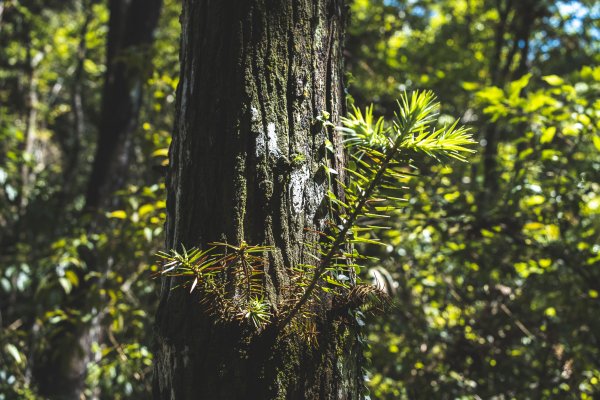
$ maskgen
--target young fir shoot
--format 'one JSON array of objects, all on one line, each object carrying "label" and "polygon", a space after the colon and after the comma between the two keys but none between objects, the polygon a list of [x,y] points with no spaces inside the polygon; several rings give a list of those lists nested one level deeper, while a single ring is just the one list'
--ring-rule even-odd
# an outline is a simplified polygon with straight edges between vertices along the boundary
[{"label": "young fir shoot", "polygon": [[[398,109],[391,124],[373,115],[373,106],[369,107],[363,112],[354,106],[348,117],[342,119],[342,126],[338,127],[329,122],[327,113],[318,119],[324,124],[343,134],[350,161],[347,171],[348,181],[339,181],[337,172],[326,165],[330,186],[334,180],[344,192],[338,195],[328,190],[331,219],[325,232],[314,232],[321,239],[305,245],[314,263],[301,264],[291,269],[290,284],[277,308],[278,329],[288,328],[304,336],[308,342],[316,342],[315,310],[324,292],[348,307],[355,307],[365,304],[380,306],[386,301],[386,293],[378,287],[356,281],[360,268],[356,260],[367,258],[360,255],[355,244],[382,244],[372,236],[376,231],[387,228],[384,220],[404,204],[402,182],[408,178],[411,158],[421,153],[439,160],[450,159],[465,161],[467,154],[475,152],[468,147],[475,143],[467,128],[458,125],[458,121],[449,126],[436,127],[440,105],[431,91],[417,91],[409,95],[404,93],[398,101]],[[198,249],[164,252],[158,254],[164,261],[163,275],[185,278],[184,285],[190,285],[190,292],[200,290],[209,309],[225,319],[245,320],[260,331],[273,320],[273,305],[267,300],[264,276],[265,254],[274,248],[267,246],[251,246],[243,241],[239,246],[223,243],[213,243],[212,248],[202,251]],[[334,152],[333,145],[326,140],[327,151]]]},{"label": "young fir shoot", "polygon": [[[345,261],[352,261],[343,250],[355,243],[366,242],[356,234],[360,219],[386,217],[376,212],[393,210],[402,199],[391,195],[389,188],[394,194],[394,187],[385,183],[396,183],[406,175],[402,170],[407,165],[411,152],[421,152],[437,159],[452,158],[465,161],[463,154],[475,151],[467,147],[476,143],[467,129],[455,123],[449,127],[435,128],[439,112],[439,104],[431,91],[416,91],[409,95],[405,93],[401,96],[392,126],[386,126],[382,118],[374,119],[371,106],[363,113],[355,107],[348,118],[341,119],[344,126],[336,129],[345,135],[345,141],[355,170],[349,169],[350,183],[338,182],[345,190],[345,201],[336,198],[337,213],[342,224],[333,226],[332,231],[326,235],[330,242],[325,241],[323,254],[316,266],[311,267],[312,277],[299,300],[279,323],[279,329],[285,328],[311,299],[314,291],[323,280],[323,275],[329,276],[326,282],[330,281],[332,266],[343,266]],[[335,196],[329,191],[330,198]]]},{"label": "young fir shoot", "polygon": [[[234,316],[238,319],[244,319],[248,321],[258,330],[265,326],[271,319],[270,306],[264,298],[264,286],[262,278],[265,263],[264,254],[272,250],[270,246],[251,246],[244,242],[237,246],[218,242],[210,244],[214,247],[202,251],[196,248],[189,250],[182,246],[181,252],[172,249],[168,253],[159,251],[158,256],[164,260],[162,275],[174,277],[185,277],[184,285],[190,285],[190,294],[196,289],[201,291],[211,311],[221,314],[224,319],[228,319]],[[226,294],[224,288],[227,276],[232,276],[235,280],[232,293]]]}]

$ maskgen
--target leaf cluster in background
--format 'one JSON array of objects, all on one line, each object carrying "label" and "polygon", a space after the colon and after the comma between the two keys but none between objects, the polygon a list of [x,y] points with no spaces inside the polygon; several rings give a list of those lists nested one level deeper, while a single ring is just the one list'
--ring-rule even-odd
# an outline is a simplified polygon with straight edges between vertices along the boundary
[{"label": "leaf cluster in background", "polygon": [[355,22],[350,29],[348,59],[352,82],[349,92],[357,99],[375,99],[374,109],[386,114],[393,113],[395,92],[428,87],[439,93],[443,106],[441,120],[448,124],[455,122],[446,116],[457,109],[474,129],[480,147],[471,165],[458,164],[421,166],[420,177],[405,182],[411,195],[406,207],[392,217],[394,228],[386,231],[391,247],[370,249],[372,275],[381,277],[382,263],[392,280],[399,304],[392,316],[379,317],[368,324],[371,360],[370,379],[371,397],[379,399],[418,398],[594,398],[600,391],[597,314],[600,306],[598,298],[599,226],[597,195],[600,178],[598,77],[598,36],[594,29],[600,15],[597,3],[585,1],[435,1],[355,1],[351,4]]}]

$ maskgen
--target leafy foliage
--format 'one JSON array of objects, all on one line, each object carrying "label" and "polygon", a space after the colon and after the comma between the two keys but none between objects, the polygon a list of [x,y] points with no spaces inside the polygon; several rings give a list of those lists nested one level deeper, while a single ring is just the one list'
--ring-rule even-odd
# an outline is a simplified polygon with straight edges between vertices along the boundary
[{"label": "leafy foliage", "polygon": [[[166,0],[156,44],[157,56],[147,59],[155,68],[144,95],[139,125],[129,144],[131,149],[130,168],[121,192],[114,194],[109,207],[91,215],[83,211],[84,195],[95,147],[104,78],[109,12],[106,2],[79,0],[57,1],[13,0],[0,3],[0,249],[0,399],[39,399],[36,369],[47,359],[55,371],[62,367],[51,360],[73,348],[70,335],[92,324],[98,324],[103,334],[89,346],[93,357],[88,366],[84,396],[91,397],[100,393],[109,398],[146,398],[150,390],[151,353],[152,333],[149,329],[156,304],[156,284],[147,278],[148,271],[156,268],[152,255],[162,246],[164,219],[164,187],[149,155],[155,150],[168,146],[173,113],[169,106],[174,100],[178,62],[175,44],[179,35],[178,2]],[[107,266],[104,273],[98,273],[98,265]],[[56,346],[57,340],[63,339],[64,347]]]},{"label": "leafy foliage", "polygon": [[352,5],[356,22],[351,28],[349,60],[353,83],[349,91],[358,99],[376,98],[375,110],[390,115],[394,106],[393,98],[400,90],[429,87],[439,93],[444,103],[441,120],[448,124],[455,122],[446,115],[466,109],[463,119],[476,128],[480,148],[471,165],[420,165],[421,177],[405,181],[411,195],[405,207],[388,220],[393,228],[382,233],[390,247],[369,249],[368,255],[378,260],[367,264],[371,269],[385,267],[397,287],[397,306],[383,318],[373,318],[367,326],[372,363],[369,385],[373,399],[431,398],[592,398],[598,394],[598,369],[594,315],[598,310],[595,287],[588,283],[596,280],[593,249],[597,240],[597,217],[586,204],[594,198],[598,156],[594,141],[597,134],[597,105],[594,97],[597,36],[587,34],[599,16],[592,3],[584,1],[557,2],[461,1],[413,2],[354,1]]}]

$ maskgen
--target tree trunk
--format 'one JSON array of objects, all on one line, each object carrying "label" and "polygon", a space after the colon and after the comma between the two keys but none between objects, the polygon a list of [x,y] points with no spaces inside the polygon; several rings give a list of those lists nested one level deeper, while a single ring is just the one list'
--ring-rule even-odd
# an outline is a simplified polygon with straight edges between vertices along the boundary
[{"label": "tree trunk", "polygon": [[[345,26],[345,10],[342,0],[262,0],[232,1],[185,0],[183,5],[181,55],[181,76],[178,92],[178,115],[170,151],[168,194],[167,247],[174,249],[181,246],[206,248],[212,241],[274,246],[265,269],[264,284],[275,315],[290,282],[291,269],[309,261],[304,243],[316,240],[313,229],[325,230],[327,180],[321,166],[325,156],[325,139],[331,140],[337,151],[333,167],[343,172],[343,157],[340,139],[315,121],[326,110],[335,123],[343,110],[342,64],[341,51]],[[157,320],[157,344],[154,373],[154,397],[158,399],[358,399],[362,388],[361,349],[356,328],[325,303],[319,311],[317,343],[309,345],[295,335],[282,335],[278,328],[270,326],[264,332],[249,334],[241,324],[220,322],[201,305],[199,295],[176,287],[179,282],[176,278],[164,278]]]},{"label": "tree trunk", "polygon": [[127,174],[131,141],[131,137],[137,127],[139,111],[141,106],[143,85],[151,72],[151,47],[153,40],[153,34],[158,22],[162,0],[109,0],[110,13],[105,80],[104,84],[97,147],[88,184],[85,202],[88,211],[103,207],[114,191],[122,187],[125,181]]},{"label": "tree trunk", "polygon": [[[531,37],[533,28],[538,21],[546,12],[544,4],[536,0],[528,0],[516,3],[506,2],[502,8],[499,1],[497,10],[500,16],[500,21],[496,28],[494,54],[491,65],[491,84],[496,86],[503,87],[511,80],[516,80],[522,77],[527,71]],[[480,212],[484,214],[497,207],[495,200],[499,199],[498,194],[500,187],[500,172],[498,166],[498,147],[502,140],[503,133],[500,126],[496,123],[489,122],[483,130],[483,136],[485,140],[485,147],[483,153],[482,172],[483,180],[478,202]],[[512,36],[509,42],[505,37],[507,27]],[[518,53],[518,62],[515,66],[514,60]]]}]

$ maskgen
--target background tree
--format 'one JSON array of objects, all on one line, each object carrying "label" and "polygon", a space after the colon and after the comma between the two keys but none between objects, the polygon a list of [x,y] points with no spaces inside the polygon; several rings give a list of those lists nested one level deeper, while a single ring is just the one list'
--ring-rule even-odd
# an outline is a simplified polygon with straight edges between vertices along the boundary
[{"label": "background tree", "polygon": [[98,140],[92,168],[86,192],[86,208],[95,209],[104,203],[109,196],[118,189],[123,187],[127,177],[128,166],[131,162],[133,134],[138,126],[138,119],[143,97],[144,84],[151,74],[152,64],[147,61],[152,56],[154,35],[163,0],[122,2],[117,0],[109,2],[110,18],[108,26],[106,69],[103,88]]},{"label": "background tree", "polygon": [[[45,396],[58,397],[57,391],[73,397],[98,395],[107,389],[111,398],[135,395],[150,385],[143,377],[150,363],[150,333],[140,344],[139,337],[144,336],[145,306],[153,307],[153,290],[141,276],[150,263],[162,230],[161,218],[164,202],[159,199],[162,187],[152,164],[162,161],[148,161],[150,152],[167,144],[166,126],[172,125],[171,112],[148,116],[174,100],[175,53],[158,57],[153,71],[152,32],[157,21],[161,2],[114,2],[109,45],[105,41],[109,17],[109,8],[101,2],[76,1],[51,3],[11,1],[4,3],[2,69],[2,154],[2,202],[2,332],[0,344],[4,352],[0,393],[19,398],[34,395],[29,389],[38,387]],[[105,174],[102,196],[91,199],[104,207],[89,214],[94,221],[92,230],[88,218],[81,217],[95,141],[94,135],[96,124],[105,126],[103,137],[121,131],[120,140],[129,142],[126,155],[130,162],[126,170]],[[25,143],[19,103],[10,100],[22,95],[21,57],[34,59],[36,105],[31,149],[19,143]],[[168,1],[156,43],[165,51],[177,37],[177,3]],[[106,74],[104,95],[119,99],[102,107],[102,85],[105,69],[105,46],[111,48],[111,69]],[[111,169],[122,156],[106,157],[111,152],[104,137],[101,167]],[[14,171],[22,170],[26,164],[30,176],[27,189]],[[24,299],[35,298],[35,306],[25,307]],[[119,211],[105,215],[105,211],[119,205]],[[24,26],[29,26],[30,36],[21,35]],[[117,376],[116,370],[128,372],[128,377]],[[121,106],[117,112],[110,112],[115,102]],[[117,142],[107,143],[113,149],[121,148]],[[31,56],[21,52],[28,45]],[[90,335],[90,325],[99,327]],[[135,122],[140,113],[144,123]]]},{"label": "background tree", "polygon": [[[105,210],[114,192],[123,187],[126,180],[132,151],[131,147],[141,105],[144,84],[151,72],[151,64],[147,64],[145,60],[150,57],[154,31],[157,26],[162,0],[153,1],[109,2],[109,18],[106,48],[106,67],[96,150],[85,197],[85,212],[97,211],[98,206]],[[92,344],[102,341],[101,321],[104,315],[105,301],[98,295],[103,286],[104,277],[112,264],[110,260],[100,257],[94,249],[82,247],[77,250],[88,268],[79,274],[77,288],[71,290],[62,307],[94,315],[83,324],[68,319],[61,322],[58,328],[62,334],[53,336],[46,345],[39,348],[34,372],[40,395],[56,398],[78,399],[84,389],[88,364],[93,358]],[[80,84],[81,76],[75,76],[75,90],[80,92],[73,95],[75,123],[73,145],[70,150],[74,159],[67,164],[67,172],[76,167],[79,147],[84,125]],[[81,74],[85,55],[80,55],[76,68],[76,74]],[[87,9],[81,35],[85,36],[90,17]],[[98,219],[93,213],[91,233],[98,230]],[[96,273],[100,279],[84,279],[85,274]],[[83,52],[83,45],[78,45],[78,53]]]}]

